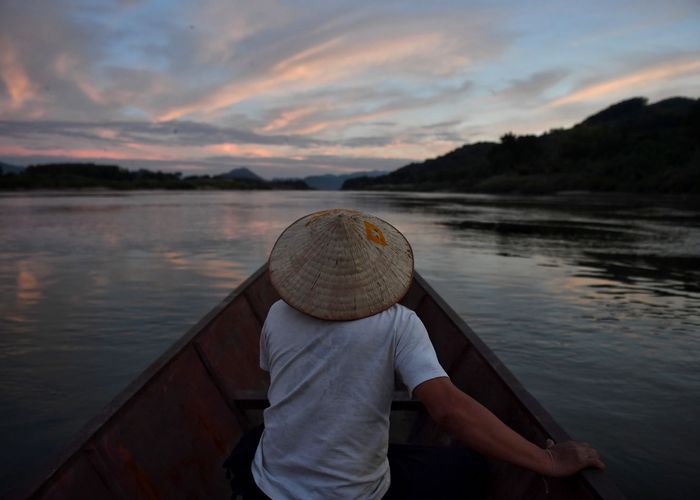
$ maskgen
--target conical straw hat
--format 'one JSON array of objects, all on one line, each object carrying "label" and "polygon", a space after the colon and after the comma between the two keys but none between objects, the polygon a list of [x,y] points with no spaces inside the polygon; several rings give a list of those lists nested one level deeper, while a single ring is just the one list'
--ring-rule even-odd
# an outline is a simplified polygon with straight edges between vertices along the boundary
[{"label": "conical straw hat", "polygon": [[270,255],[269,270],[272,284],[285,302],[296,309],[311,316],[326,320],[354,320],[377,314],[398,302],[407,292],[413,278],[413,252],[406,238],[390,224],[372,215],[348,209],[331,209],[310,214],[291,224],[279,237]]}]

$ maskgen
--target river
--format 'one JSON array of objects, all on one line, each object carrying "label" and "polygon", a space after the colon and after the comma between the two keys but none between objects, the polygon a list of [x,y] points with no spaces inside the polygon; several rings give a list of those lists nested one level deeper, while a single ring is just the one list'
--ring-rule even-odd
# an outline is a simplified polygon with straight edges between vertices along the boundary
[{"label": "river", "polygon": [[697,199],[575,194],[546,197],[395,193],[229,191],[225,192],[103,192],[15,193],[0,196],[0,496],[53,458],[86,421],[232,289],[263,263],[280,231],[290,223],[308,212],[331,207],[349,207],[374,213],[398,227],[413,245],[417,268],[573,437],[593,443],[601,452],[613,479],[631,499],[692,498],[700,491],[698,451],[700,407],[700,203]]}]

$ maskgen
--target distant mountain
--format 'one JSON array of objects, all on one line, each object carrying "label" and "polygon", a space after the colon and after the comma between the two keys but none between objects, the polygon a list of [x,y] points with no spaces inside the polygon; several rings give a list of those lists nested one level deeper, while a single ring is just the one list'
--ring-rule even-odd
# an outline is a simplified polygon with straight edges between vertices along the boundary
[{"label": "distant mountain", "polygon": [[24,171],[24,167],[10,164],[2,162],[0,162],[0,174],[15,173],[15,174],[20,173]]},{"label": "distant mountain", "polygon": [[613,105],[591,116],[569,129],[555,129],[537,136],[505,134],[499,142],[483,142],[462,146],[440,157],[405,166],[384,176],[349,179],[342,185],[345,190],[396,190],[539,194],[573,190],[651,193],[700,193],[700,99],[676,97],[649,104],[646,98],[636,97]]},{"label": "distant mountain", "polygon": [[263,181],[264,179],[259,176],[246,167],[240,167],[232,170],[227,173],[216,176],[218,178],[229,179],[242,180],[246,180]]},{"label": "distant mountain", "polygon": [[375,171],[358,172],[350,174],[335,175],[331,174],[304,177],[303,180],[306,184],[312,188],[320,190],[340,190],[343,184],[346,180],[361,177],[375,177],[388,174],[384,171],[373,170]]}]

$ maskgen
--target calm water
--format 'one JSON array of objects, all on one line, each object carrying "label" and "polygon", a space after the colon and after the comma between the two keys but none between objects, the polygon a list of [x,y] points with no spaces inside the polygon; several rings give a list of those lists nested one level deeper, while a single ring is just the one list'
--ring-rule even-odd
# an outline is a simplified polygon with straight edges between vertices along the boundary
[{"label": "calm water", "polygon": [[479,334],[572,436],[598,446],[615,481],[630,498],[693,498],[700,490],[698,449],[700,408],[700,204],[675,200],[609,197],[523,198],[511,197],[323,192],[263,192],[147,193],[0,195],[0,497],[26,473],[44,465],[76,431],[177,338],[263,262],[279,232],[298,217],[318,209],[341,206],[369,211],[390,221],[405,233],[414,246],[417,268]]}]

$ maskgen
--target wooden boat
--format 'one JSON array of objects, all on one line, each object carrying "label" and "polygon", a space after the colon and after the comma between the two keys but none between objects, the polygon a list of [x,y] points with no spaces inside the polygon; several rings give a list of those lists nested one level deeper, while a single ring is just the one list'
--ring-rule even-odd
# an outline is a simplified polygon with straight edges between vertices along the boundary
[{"label": "wooden boat", "polygon": [[[269,308],[278,297],[263,266],[189,331],[130,385],[99,415],[90,422],[53,468],[38,479],[21,498],[44,499],[228,499],[231,495],[222,465],[243,430],[260,422],[265,404],[266,374],[258,366],[258,342],[261,326]],[[564,431],[503,365],[492,352],[416,272],[412,286],[402,303],[416,312],[425,324],[440,360],[455,384],[487,406],[506,423],[533,442],[543,444],[548,436],[557,441],[569,439]],[[568,479],[544,479],[536,474],[502,462],[492,461],[489,482],[491,499],[620,499],[625,498],[602,471],[586,471]],[[449,445],[453,440],[434,425],[420,402],[409,400],[405,392],[398,391],[392,408],[391,437],[394,441]]]}]

